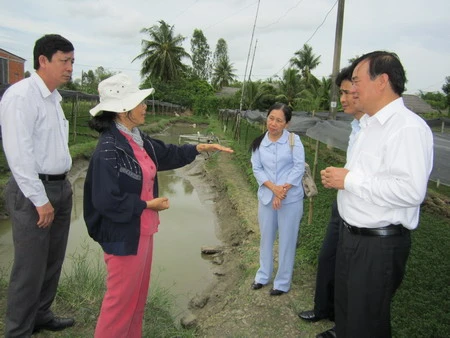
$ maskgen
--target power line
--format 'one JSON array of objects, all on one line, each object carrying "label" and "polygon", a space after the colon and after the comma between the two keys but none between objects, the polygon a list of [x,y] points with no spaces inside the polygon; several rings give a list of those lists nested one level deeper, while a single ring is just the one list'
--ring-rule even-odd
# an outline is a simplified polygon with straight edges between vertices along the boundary
[{"label": "power line", "polygon": [[258,1],[255,2],[250,4],[240,9],[236,12],[228,17],[209,26],[204,29],[205,31],[221,23],[222,23],[227,20],[233,17],[238,14],[240,14],[243,9],[246,9],[255,5]]},{"label": "power line", "polygon": [[276,24],[283,18],[287,15],[300,4],[304,0],[301,0],[297,2],[297,4],[288,9],[286,12],[275,21],[265,26],[259,27],[256,28],[260,29],[264,29],[269,27],[275,24]]},{"label": "power line", "polygon": [[338,2],[338,0],[336,0],[336,1],[330,10],[328,11],[321,24],[319,25],[311,36],[305,43],[306,44],[312,39],[318,30],[322,27],[326,20],[328,16],[334,8]]},{"label": "power line", "polygon": [[256,13],[253,27],[252,31],[251,42],[250,40],[249,50],[248,54],[247,59],[245,70],[243,83],[242,88],[240,103],[240,112],[242,109],[243,99],[245,88],[247,69],[251,51],[251,47],[252,47],[255,29],[258,16],[259,8],[260,4],[260,0],[258,0],[257,10]]},{"label": "power line", "polygon": [[420,89],[418,90],[424,91],[432,87],[434,87],[440,85],[442,86],[445,82],[445,80],[441,81],[440,81],[434,84],[428,86],[422,89]]},{"label": "power line", "polygon": [[196,0],[196,1],[183,10],[173,19],[174,21],[179,17],[186,12],[200,0]]},{"label": "power line", "polygon": [[[325,22],[328,16],[334,8],[338,2],[338,0],[335,1],[335,2],[329,11],[328,11],[323,20],[315,30],[311,36],[309,38],[304,44],[307,44],[315,35]],[[282,71],[290,62],[290,58],[283,67],[278,71],[274,74],[276,75]]]}]

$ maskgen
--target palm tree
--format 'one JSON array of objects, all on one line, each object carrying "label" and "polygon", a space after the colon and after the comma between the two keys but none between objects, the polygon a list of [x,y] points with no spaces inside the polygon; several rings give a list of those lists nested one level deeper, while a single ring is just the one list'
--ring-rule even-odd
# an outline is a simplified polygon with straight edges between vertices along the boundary
[{"label": "palm tree", "polygon": [[280,95],[276,97],[278,101],[284,102],[291,106],[294,106],[294,101],[298,96],[302,89],[301,77],[297,69],[291,68],[287,68],[283,73],[283,79],[279,82]]},{"label": "palm tree", "polygon": [[329,95],[330,90],[331,86],[331,78],[322,77],[321,82],[319,80],[308,88],[303,89],[300,94],[298,99],[295,100],[295,108],[306,111],[325,111],[329,109],[330,100]]},{"label": "palm tree", "polygon": [[170,81],[178,79],[182,73],[186,70],[186,66],[181,61],[184,56],[190,58],[190,55],[183,49],[182,44],[185,39],[182,35],[174,35],[174,27],[161,20],[158,25],[155,25],[149,28],[143,28],[140,32],[150,35],[151,40],[147,40],[143,39],[141,43],[143,52],[132,60],[143,59],[141,73],[142,77],[150,76],[155,79],[159,79],[163,81]]},{"label": "palm tree", "polygon": [[277,92],[280,90],[273,83],[267,82],[262,82],[259,86],[257,95],[255,99],[255,108],[265,111],[266,110],[272,105],[279,100],[277,100]]},{"label": "palm tree", "polygon": [[231,82],[235,80],[236,76],[233,72],[236,71],[235,70],[230,62],[228,57],[222,57],[217,63],[214,68],[212,80],[212,84],[215,88],[220,89],[224,87],[224,86],[228,86]]},{"label": "palm tree", "polygon": [[319,81],[311,74],[312,70],[317,67],[320,63],[320,56],[316,56],[313,52],[311,46],[307,44],[304,44],[302,49],[295,52],[296,57],[291,58],[290,62],[300,70],[306,85],[309,86],[313,82]]}]

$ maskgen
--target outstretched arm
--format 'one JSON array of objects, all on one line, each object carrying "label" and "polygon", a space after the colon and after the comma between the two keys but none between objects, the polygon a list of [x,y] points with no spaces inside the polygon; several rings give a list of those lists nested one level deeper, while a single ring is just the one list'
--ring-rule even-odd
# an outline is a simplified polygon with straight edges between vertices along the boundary
[{"label": "outstretched arm", "polygon": [[228,153],[232,153],[235,151],[234,150],[228,147],[223,146],[219,144],[213,144],[205,143],[201,143],[196,146],[196,150],[199,152],[204,152],[223,151]]}]

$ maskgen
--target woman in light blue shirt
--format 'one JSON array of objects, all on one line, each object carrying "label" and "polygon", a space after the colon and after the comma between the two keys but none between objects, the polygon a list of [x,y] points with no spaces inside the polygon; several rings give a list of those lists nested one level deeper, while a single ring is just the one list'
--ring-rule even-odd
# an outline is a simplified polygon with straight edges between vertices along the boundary
[{"label": "woman in light blue shirt", "polygon": [[251,146],[252,152],[251,161],[254,175],[259,186],[258,193],[259,204],[258,209],[258,217],[261,235],[260,246],[260,265],[251,288],[257,290],[268,284],[272,276],[273,268],[273,247],[278,230],[279,243],[278,258],[278,270],[273,283],[273,287],[270,291],[270,295],[276,296],[281,295],[289,291],[292,277],[299,225],[303,214],[303,195],[302,178],[305,168],[304,149],[298,135],[292,133],[293,139],[290,143],[290,134],[286,128],[292,116],[292,111],[290,107],[284,104],[276,103],[269,110],[267,117],[267,131],[253,141]]}]

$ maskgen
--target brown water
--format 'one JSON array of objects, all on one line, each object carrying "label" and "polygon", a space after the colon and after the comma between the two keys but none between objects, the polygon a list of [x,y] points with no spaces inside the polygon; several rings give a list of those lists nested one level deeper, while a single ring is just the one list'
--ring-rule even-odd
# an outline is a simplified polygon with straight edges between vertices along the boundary
[{"label": "brown water", "polygon": [[[192,182],[198,182],[198,178],[186,175],[186,168],[158,173],[160,195],[168,197],[170,201],[170,209],[160,213],[160,219],[159,232],[155,234],[154,243],[154,251],[150,293],[157,286],[168,289],[170,294],[174,296],[174,315],[181,316],[185,313],[189,300],[194,296],[202,292],[214,277],[211,262],[202,258],[200,248],[204,245],[219,245],[221,241],[217,240],[217,221],[213,208],[214,191],[197,191]],[[64,267],[64,272],[70,273],[72,258],[86,250],[90,250],[90,255],[95,262],[99,262],[103,267],[103,255],[98,244],[93,241],[88,235],[82,215],[83,188],[85,172],[73,183],[74,199],[71,228]],[[0,268],[9,273],[13,258],[13,249],[10,220],[0,220]],[[165,133],[154,136],[168,143],[178,143],[178,134],[196,134],[197,130],[190,126],[170,127]]]}]

